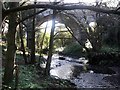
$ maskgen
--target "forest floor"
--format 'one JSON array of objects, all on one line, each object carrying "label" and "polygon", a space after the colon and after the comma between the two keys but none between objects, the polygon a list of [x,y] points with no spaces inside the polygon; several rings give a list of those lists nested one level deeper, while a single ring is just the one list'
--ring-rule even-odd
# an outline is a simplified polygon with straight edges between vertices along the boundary
[{"label": "forest floor", "polygon": [[[56,78],[52,76],[46,77],[43,72],[44,72],[44,69],[39,68],[38,65],[34,64],[24,64],[24,60],[22,55],[20,54],[16,54],[16,59],[18,67],[18,84],[17,86],[18,90],[24,90],[22,89],[29,90],[31,89],[34,90],[49,88],[75,88],[73,89],[77,88],[74,86],[76,85],[67,80],[61,79]],[[14,77],[13,84],[12,82],[10,86],[4,86],[3,84],[3,90],[12,90],[14,89],[16,84],[15,82],[15,78]],[[4,73],[5,60],[5,57],[3,54],[2,59],[3,59],[2,66],[2,77]],[[38,58],[38,57],[39,56],[35,57]]]},{"label": "forest floor", "polygon": [[[71,88],[75,89],[75,87],[76,89],[75,84],[71,83],[70,81],[61,79],[57,79],[54,77],[47,77],[43,75],[43,71],[41,68],[39,71],[37,67],[36,69],[36,65],[20,65],[18,66],[19,70],[18,83],[17,87],[18,89],[19,90],[24,90],[22,89],[28,90],[33,89],[31,90],[36,90],[37,88],[37,90],[41,89],[39,90],[43,89],[47,89],[51,88],[50,89],[54,88],[58,89],[56,88]],[[6,87],[3,85],[3,90],[13,90],[15,87],[15,79],[14,79],[12,84],[10,86]]]},{"label": "forest floor", "polygon": [[23,65],[19,66],[20,73],[19,74],[19,81],[18,88],[34,88],[32,89],[37,88],[37,89],[42,88],[75,88],[75,85],[68,81],[67,80],[57,79],[53,77],[47,77],[43,75],[43,69],[39,69],[38,66],[36,69],[36,65]]}]

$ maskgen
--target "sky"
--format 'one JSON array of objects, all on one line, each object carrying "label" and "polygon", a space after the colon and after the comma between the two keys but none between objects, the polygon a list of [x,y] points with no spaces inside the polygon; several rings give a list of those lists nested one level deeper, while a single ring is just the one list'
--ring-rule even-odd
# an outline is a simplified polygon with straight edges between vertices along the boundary
[{"label": "sky", "polygon": [[[74,3],[83,2],[88,4],[89,3],[93,3],[97,1],[108,2],[110,6],[112,6],[116,5],[119,1],[120,0],[37,0],[35,1],[44,2],[49,2],[60,1],[64,1],[64,3]],[[33,1],[35,0],[31,0],[29,1]]]},{"label": "sky", "polygon": [[[77,2],[81,1],[84,2],[82,1],[87,2],[92,2],[96,0],[62,0],[66,3],[79,3]],[[51,1],[52,2],[56,0],[39,0],[38,1],[48,2]],[[61,1],[59,0],[57,0],[57,1]]]}]

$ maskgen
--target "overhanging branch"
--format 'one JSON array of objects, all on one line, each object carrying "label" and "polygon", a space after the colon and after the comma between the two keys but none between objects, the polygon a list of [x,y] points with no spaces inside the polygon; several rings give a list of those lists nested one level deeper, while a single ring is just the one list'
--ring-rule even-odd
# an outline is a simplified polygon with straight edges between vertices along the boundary
[{"label": "overhanging branch", "polygon": [[18,24],[26,20],[27,19],[28,19],[34,16],[47,10],[48,9],[44,9],[40,11],[39,11],[34,14],[30,15],[27,17],[21,20],[16,24]]},{"label": "overhanging branch", "polygon": [[78,42],[80,46],[82,46],[88,53],[89,51],[89,49],[78,40],[71,31],[68,26],[65,25],[65,26],[74,39]]},{"label": "overhanging branch", "polygon": [[93,6],[77,5],[79,4],[75,5],[57,5],[43,4],[35,4],[37,5],[33,4],[32,5],[22,6],[15,8],[13,8],[8,10],[4,10],[3,12],[4,14],[2,15],[6,15],[5,16],[11,13],[25,10],[36,8],[52,9],[55,10],[71,10],[80,9],[84,9],[93,11],[98,12],[110,14],[115,14],[120,15],[120,11],[112,10],[111,10],[100,8]]}]

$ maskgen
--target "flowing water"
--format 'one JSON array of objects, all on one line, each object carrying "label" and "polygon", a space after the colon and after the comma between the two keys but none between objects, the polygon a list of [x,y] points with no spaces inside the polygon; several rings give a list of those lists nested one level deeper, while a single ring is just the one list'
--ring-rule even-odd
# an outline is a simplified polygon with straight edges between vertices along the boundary
[{"label": "flowing water", "polygon": [[[54,54],[52,58],[51,67],[51,72],[50,70],[51,76],[55,76],[57,78],[65,79],[69,80],[77,86],[77,88],[120,88],[119,84],[116,84],[116,82],[110,82],[115,80],[112,80],[110,81],[104,78],[108,77],[112,77],[109,79],[113,79],[112,76],[117,76],[116,73],[116,72],[109,68],[97,67],[89,68],[87,67],[91,67],[87,64],[88,60],[87,61],[84,57],[77,59],[71,58],[66,56],[64,60],[60,60],[59,57],[61,57],[57,54]],[[117,81],[119,81],[118,78]]]}]

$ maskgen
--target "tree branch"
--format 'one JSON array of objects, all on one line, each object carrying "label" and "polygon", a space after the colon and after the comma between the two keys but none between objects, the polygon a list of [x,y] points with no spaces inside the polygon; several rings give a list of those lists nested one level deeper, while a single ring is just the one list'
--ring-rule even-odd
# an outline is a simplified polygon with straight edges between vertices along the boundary
[{"label": "tree branch", "polygon": [[120,15],[120,11],[112,10],[111,10],[100,8],[93,6],[79,5],[78,4],[74,5],[57,5],[43,4],[35,4],[37,5],[33,4],[32,5],[22,6],[14,8],[8,10],[4,10],[3,13],[3,15],[7,16],[8,15],[11,13],[25,10],[36,8],[43,8],[47,9],[60,10],[71,10],[80,9],[84,9],[93,11],[98,12],[110,14],[115,14]]},{"label": "tree branch", "polygon": [[81,46],[84,48],[85,48],[86,51],[89,52],[89,49],[78,40],[71,31],[68,26],[65,25],[65,26],[69,32],[72,36],[80,45]]},{"label": "tree branch", "polygon": [[39,11],[34,14],[30,15],[27,17],[21,20],[16,24],[18,24],[26,20],[27,19],[28,19],[34,16],[47,10],[48,9],[44,9],[40,11]]}]

